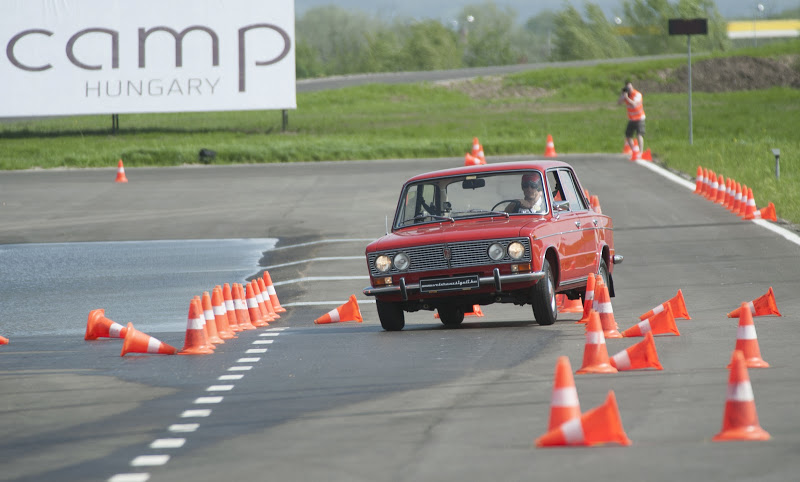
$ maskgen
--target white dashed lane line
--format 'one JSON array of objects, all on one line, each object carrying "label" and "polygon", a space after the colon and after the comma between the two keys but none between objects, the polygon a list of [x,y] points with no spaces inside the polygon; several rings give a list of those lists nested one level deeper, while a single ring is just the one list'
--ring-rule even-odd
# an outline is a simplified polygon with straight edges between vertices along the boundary
[{"label": "white dashed lane line", "polygon": [[[153,455],[139,455],[131,460],[130,467],[153,467],[165,465],[170,459],[170,455],[164,454],[157,454]],[[149,446],[150,449],[162,450],[182,448],[188,439],[179,437],[155,439]],[[150,473],[120,473],[109,478],[108,482],[144,482],[150,479]],[[260,362],[261,358],[252,356],[240,358],[235,361],[238,365],[227,368],[227,372],[243,372],[251,370],[254,363]],[[254,340],[251,345],[266,345],[273,344],[274,340],[285,328],[271,328],[259,335],[265,339]],[[183,424],[173,424],[168,427],[169,433],[192,433],[198,431],[200,423],[185,423]],[[183,419],[192,418],[205,418],[211,416],[212,409],[189,409],[184,411],[178,416]],[[195,399],[192,403],[196,405],[210,405],[221,404],[224,400],[224,396],[203,396]],[[214,393],[231,391],[235,388],[234,384],[209,385],[204,391]],[[245,376],[241,373],[236,374],[225,374],[218,377],[217,381],[231,381],[240,380]],[[267,354],[268,348],[248,348],[244,354]]]}]

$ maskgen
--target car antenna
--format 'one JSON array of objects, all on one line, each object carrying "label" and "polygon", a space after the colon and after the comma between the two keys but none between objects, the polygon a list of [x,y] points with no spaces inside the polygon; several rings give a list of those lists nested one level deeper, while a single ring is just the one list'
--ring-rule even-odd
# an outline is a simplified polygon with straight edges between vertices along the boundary
[{"label": "car antenna", "polygon": [[389,234],[388,221],[388,215],[386,215],[385,218],[385,226],[387,236]]}]

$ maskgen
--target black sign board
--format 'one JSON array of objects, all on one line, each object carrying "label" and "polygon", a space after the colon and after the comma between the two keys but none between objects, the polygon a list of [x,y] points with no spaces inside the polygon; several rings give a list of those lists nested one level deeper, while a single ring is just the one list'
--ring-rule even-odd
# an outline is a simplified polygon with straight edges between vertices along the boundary
[{"label": "black sign board", "polygon": [[696,19],[668,19],[668,29],[669,35],[707,35],[708,31],[707,18],[698,18]]}]

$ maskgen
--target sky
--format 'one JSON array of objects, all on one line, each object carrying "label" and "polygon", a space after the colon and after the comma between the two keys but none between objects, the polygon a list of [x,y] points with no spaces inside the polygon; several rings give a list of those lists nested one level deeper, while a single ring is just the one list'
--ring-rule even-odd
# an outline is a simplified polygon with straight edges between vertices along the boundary
[{"label": "sky", "polygon": [[[334,5],[347,9],[356,9],[365,13],[388,19],[395,17],[408,18],[432,18],[445,21],[454,18],[465,6],[485,3],[483,0],[312,0],[295,0],[296,15],[301,16],[309,9],[323,5]],[[788,9],[800,7],[800,0],[714,0],[722,16],[729,18],[752,18],[757,11],[757,5],[763,5],[765,13],[777,13]],[[541,1],[537,0],[494,0],[495,4],[500,7],[509,7],[518,13],[521,23],[547,9],[557,11],[562,9],[567,2],[566,0]],[[622,0],[592,0],[591,2],[600,6],[611,17],[622,13]],[[569,2],[583,12],[584,0]]]}]

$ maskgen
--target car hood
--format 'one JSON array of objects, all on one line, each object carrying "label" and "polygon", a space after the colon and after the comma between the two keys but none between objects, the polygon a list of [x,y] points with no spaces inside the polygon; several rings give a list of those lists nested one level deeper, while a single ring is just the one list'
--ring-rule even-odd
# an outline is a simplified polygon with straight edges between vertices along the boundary
[{"label": "car hood", "polygon": [[545,219],[541,217],[532,218],[527,216],[515,216],[509,218],[501,217],[461,220],[454,222],[431,223],[415,227],[405,228],[386,235],[368,245],[366,252],[391,250],[401,248],[473,240],[499,239],[526,236],[537,226],[545,223]]}]

